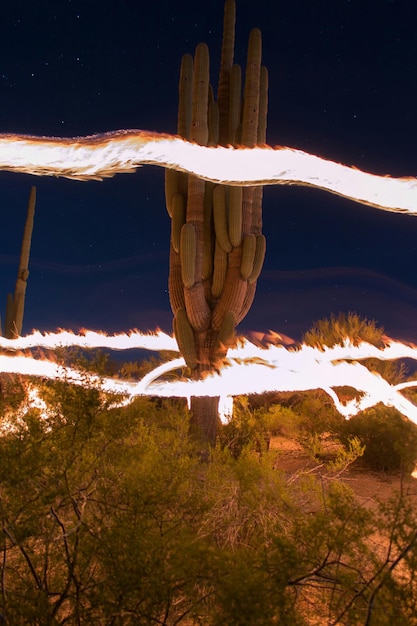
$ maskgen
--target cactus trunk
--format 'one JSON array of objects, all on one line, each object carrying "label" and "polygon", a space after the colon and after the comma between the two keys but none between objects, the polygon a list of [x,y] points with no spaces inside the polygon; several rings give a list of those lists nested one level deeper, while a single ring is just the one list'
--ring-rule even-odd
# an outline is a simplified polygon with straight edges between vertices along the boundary
[{"label": "cactus trunk", "polygon": [[36,199],[36,187],[32,186],[28,204],[27,216],[24,231],[21,250],[19,266],[14,295],[13,297],[9,293],[7,304],[4,334],[6,338],[14,338],[21,335],[22,331],[25,300],[26,291],[29,272],[28,268],[33,227]]},{"label": "cactus trunk", "polygon": [[190,425],[190,434],[196,441],[201,442],[202,446],[208,445],[214,448],[216,441],[219,417],[218,412],[219,397],[201,397],[195,396],[190,398],[190,408],[192,417]]}]

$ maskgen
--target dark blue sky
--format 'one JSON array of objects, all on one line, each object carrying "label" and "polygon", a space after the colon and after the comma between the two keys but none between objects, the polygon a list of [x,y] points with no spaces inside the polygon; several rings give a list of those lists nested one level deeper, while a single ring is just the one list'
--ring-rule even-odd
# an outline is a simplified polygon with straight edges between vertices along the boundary
[{"label": "dark blue sky", "polygon": [[[0,131],[69,137],[130,127],[175,133],[179,62],[184,52],[192,52],[200,40],[209,43],[212,81],[216,86],[223,16],[223,0],[196,3],[188,0],[144,2],[140,0],[69,0],[32,2],[15,0],[1,8],[2,34],[0,41]],[[417,175],[417,82],[416,19],[410,1],[358,0],[279,2],[237,0],[237,34],[236,61],[244,65],[247,36],[252,25],[262,28],[265,62],[270,76],[268,143],[295,147],[380,174]],[[0,276],[2,311],[7,292],[13,289],[29,190],[36,183],[38,195],[26,305],[24,330],[87,327],[106,330],[172,328],[167,289],[170,222],[164,206],[163,170],[147,166],[133,175],[121,175],[103,182],[79,182],[0,173]],[[241,328],[256,330],[277,329],[297,339],[317,318],[350,309],[378,320],[390,335],[417,340],[417,218],[381,212],[313,189],[269,187],[264,194],[264,230],[268,240],[267,257],[255,301]]]}]

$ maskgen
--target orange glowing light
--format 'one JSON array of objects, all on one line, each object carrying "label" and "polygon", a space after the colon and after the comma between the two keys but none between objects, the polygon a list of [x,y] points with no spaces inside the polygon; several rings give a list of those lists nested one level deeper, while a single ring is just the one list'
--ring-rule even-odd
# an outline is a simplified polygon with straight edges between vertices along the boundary
[{"label": "orange glowing light", "polygon": [[287,147],[260,146],[255,148],[207,147],[191,143],[177,136],[137,130],[121,130],[112,132],[84,137],[64,138],[38,137],[13,134],[0,134],[0,169],[43,176],[60,176],[81,180],[100,179],[124,172],[133,172],[139,166],[149,164],[191,173],[206,180],[240,186],[253,186],[274,184],[289,185],[305,185],[322,189],[384,210],[411,213],[417,213],[417,181],[415,177],[394,178],[372,174],[301,151]]},{"label": "orange glowing light", "polygon": [[[191,173],[205,180],[239,186],[254,186],[271,184],[292,185],[306,185],[319,188],[383,210],[417,214],[417,178],[396,178],[375,175],[291,148],[262,146],[252,148],[206,147],[191,143],[177,136],[134,130],[123,130],[87,137],[65,138],[36,137],[10,134],[0,136],[0,170],[19,172],[43,176],[61,176],[80,180],[101,179],[118,173],[135,171],[138,166],[149,164]],[[224,409],[230,408],[230,398],[236,395],[272,391],[308,390],[320,388],[327,392],[340,412],[347,417],[379,402],[395,407],[417,425],[417,407],[400,393],[404,388],[417,385],[416,381],[394,386],[366,368],[360,361],[371,357],[382,359],[417,358],[417,347],[390,340],[382,351],[366,343],[354,346],[347,341],[342,345],[321,350],[303,345],[296,349],[289,349],[284,345],[292,342],[286,338],[280,344],[263,348],[247,340],[228,352],[228,360],[220,372],[199,381],[182,380],[166,382],[158,379],[169,371],[184,366],[184,359],[178,358],[157,368],[141,380],[136,382],[92,376],[88,382],[109,393],[117,394],[128,400],[138,395],[181,396],[221,396]],[[136,331],[114,336],[84,330],[80,335],[61,331],[45,334],[35,332],[28,336],[10,340],[0,338],[0,349],[17,351],[40,347],[52,350],[60,346],[79,346],[83,348],[105,347],[113,350],[136,349],[179,351],[175,339],[159,331],[151,336]],[[20,355],[0,355],[0,370],[55,379],[64,379],[74,384],[85,385],[85,377],[75,369],[64,368],[56,363]],[[334,389],[345,384],[360,392],[360,398],[343,405]],[[255,340],[263,341],[254,334]]]},{"label": "orange glowing light", "polygon": [[[339,412],[347,418],[382,401],[387,406],[394,407],[417,425],[417,406],[400,393],[403,389],[417,385],[417,381],[410,381],[393,386],[359,362],[367,359],[394,360],[404,358],[417,360],[417,346],[387,339],[387,344],[383,350],[364,342],[356,346],[346,340],[343,345],[320,349],[302,345],[296,350],[287,348],[283,345],[273,345],[263,348],[243,339],[237,346],[229,350],[227,362],[220,372],[198,381],[185,380],[165,381],[157,380],[169,371],[186,366],[182,358],[175,359],[156,368],[139,381],[128,381],[91,375],[87,384],[84,374],[75,369],[63,367],[50,360],[23,356],[0,355],[0,371],[62,380],[79,385],[91,384],[105,392],[120,395],[127,401],[141,395],[169,397],[218,396],[222,398],[223,411],[227,414],[227,399],[237,395],[243,395],[273,391],[306,391],[321,388],[330,396]],[[108,336],[104,334],[87,331],[80,335],[62,331],[46,334],[35,332],[28,336],[12,340],[0,338],[0,348],[19,350],[42,346],[51,349],[61,346],[81,346],[85,348],[109,347],[118,351],[134,347],[157,351],[161,350],[178,351],[175,339],[161,332],[145,335],[137,331],[127,334]],[[356,389],[361,394],[359,398],[343,405],[334,389],[346,385]]]}]

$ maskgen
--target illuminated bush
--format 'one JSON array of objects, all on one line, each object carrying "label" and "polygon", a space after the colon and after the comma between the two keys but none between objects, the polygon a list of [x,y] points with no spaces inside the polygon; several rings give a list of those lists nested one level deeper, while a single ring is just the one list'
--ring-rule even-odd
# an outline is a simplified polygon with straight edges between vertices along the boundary
[{"label": "illuminated bush", "polygon": [[393,408],[388,408],[380,404],[353,417],[343,424],[340,435],[343,442],[347,442],[349,437],[358,437],[366,447],[362,460],[371,468],[380,471],[387,471],[402,470],[408,473],[414,468],[417,460],[417,427]]},{"label": "illuminated bush", "polygon": [[[0,511],[2,516],[0,596],[0,612],[9,624],[113,624],[121,626],[156,624],[192,626],[251,626],[325,624],[415,625],[417,549],[415,508],[406,507],[405,496],[375,513],[362,507],[347,486],[331,476],[297,473],[289,479],[276,468],[276,452],[252,453],[268,424],[268,412],[251,411],[242,398],[237,403],[236,421],[224,429],[230,438],[212,450],[207,462],[201,462],[188,435],[188,413],[173,405],[142,399],[125,408],[111,408],[98,391],[48,383],[43,390],[52,410],[49,419],[41,420],[37,408],[14,422],[15,428],[0,438]],[[410,437],[410,431],[394,431],[392,415],[390,437]],[[387,547],[375,550],[375,528]],[[291,419],[289,411],[276,410],[275,414]],[[401,578],[394,568],[401,562]]]},{"label": "illuminated bush", "polygon": [[233,458],[237,459],[244,449],[248,447],[260,451],[267,446],[267,442],[269,439],[269,425],[268,414],[262,409],[251,410],[246,397],[242,396],[235,399],[234,405],[233,418],[219,430],[218,438],[221,449],[227,448],[231,454]]}]

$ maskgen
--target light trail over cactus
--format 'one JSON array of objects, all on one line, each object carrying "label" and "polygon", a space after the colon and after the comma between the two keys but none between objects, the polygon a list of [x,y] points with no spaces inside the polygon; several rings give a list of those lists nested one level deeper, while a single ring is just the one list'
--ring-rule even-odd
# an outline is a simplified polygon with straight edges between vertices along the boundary
[{"label": "light trail over cactus", "polygon": [[[216,437],[217,396],[321,388],[328,393],[340,412],[347,416],[378,402],[394,406],[417,424],[417,408],[399,392],[405,385],[395,387],[353,360],[368,359],[373,348],[365,343],[359,346],[362,352],[346,343],[336,352],[302,346],[297,352],[274,346],[260,352],[248,341],[235,348],[235,328],[248,312],[254,298],[256,283],[262,267],[266,244],[262,229],[262,185],[304,185],[321,189],[383,210],[417,214],[417,179],[375,175],[291,148],[266,146],[266,123],[268,74],[261,64],[261,35],[257,28],[250,33],[243,99],[240,68],[233,64],[235,0],[226,0],[223,43],[217,103],[209,79],[209,58],[207,46],[199,43],[193,59],[189,54],[183,57],[180,74],[177,136],[137,130],[122,130],[93,136],[68,138],[36,137],[10,134],[0,135],[0,170],[84,180],[95,180],[131,171],[142,165],[153,165],[165,168],[166,205],[171,222],[169,293],[174,317],[175,346],[183,357],[158,368],[141,381],[133,383],[111,379],[90,379],[105,391],[130,396],[140,395],[183,396],[189,398],[193,414],[206,442],[214,444]],[[148,341],[140,332],[113,338],[87,332],[81,336],[56,335],[63,345],[79,345],[86,348],[101,345],[117,349],[144,347],[155,350],[172,350],[173,339],[158,333]],[[7,371],[70,380],[76,384],[85,384],[85,378],[74,370],[64,369],[52,362],[25,356],[0,356],[0,367]],[[188,366],[192,380],[156,383],[157,376],[184,365]],[[357,389],[361,397],[345,406],[341,403],[334,390],[338,385],[348,385]],[[54,344],[54,337],[43,338],[37,335],[0,346],[9,350],[34,347],[32,341]],[[375,358],[395,358],[391,343],[387,352],[381,350]],[[416,359],[415,346],[408,348],[408,357]]]},{"label": "light trail over cactus", "polygon": [[[73,368],[63,367],[52,360],[35,358],[18,354],[14,356],[0,354],[0,371],[65,381],[71,384],[87,386],[92,385],[104,392],[123,396],[125,403],[140,395],[189,398],[197,394],[201,397],[226,397],[273,391],[306,391],[320,388],[329,395],[338,411],[345,417],[351,417],[359,412],[380,402],[395,408],[410,420],[417,424],[417,406],[400,393],[404,389],[417,386],[417,380],[392,385],[359,362],[370,358],[384,360],[411,359],[417,362],[417,346],[400,342],[387,338],[385,348],[380,348],[365,342],[355,345],[346,340],[343,345],[320,349],[305,345],[296,350],[290,350],[281,345],[270,345],[266,348],[261,348],[244,339],[228,352],[228,358],[222,370],[201,380],[157,381],[160,377],[171,371],[185,366],[185,359],[178,358],[163,364],[138,381],[131,381],[92,375],[87,381],[85,373]],[[137,331],[127,334],[108,336],[103,333],[86,331],[81,335],[61,331],[47,334],[36,332],[31,335],[11,340],[0,337],[0,348],[17,351],[30,348],[43,347],[51,350],[64,346],[79,346],[85,348],[107,347],[116,350],[140,348],[156,351],[166,350],[179,351],[175,339],[161,332],[146,336]],[[359,397],[345,404],[340,401],[335,388],[348,386],[357,390]]]},{"label": "light trail over cactus", "polygon": [[0,134],[0,171],[9,171],[44,176],[58,176],[80,180],[99,180],[119,173],[134,172],[140,165],[154,165],[195,175],[207,181],[237,186],[282,185],[298,185],[319,188],[363,204],[389,211],[417,214],[417,177],[394,178],[370,173],[289,147],[258,146],[253,148],[201,146],[174,135],[138,130],[121,130],[103,134],[70,138],[40,137],[12,134]]},{"label": "light trail over cactus", "polygon": [[[172,220],[171,230],[169,286],[170,302],[174,317],[173,328],[179,347],[194,380],[200,380],[219,368],[235,340],[235,328],[247,314],[255,296],[256,284],[265,257],[266,241],[262,231],[262,187],[236,187],[212,183],[194,175],[167,169],[165,175],[166,208]],[[210,80],[210,63],[208,46],[199,43],[192,58],[190,54],[183,55],[180,71],[177,133],[185,139],[203,146],[223,146],[240,144],[250,148],[266,142],[266,124],[268,97],[268,72],[261,64],[262,40],[259,29],[252,29],[249,38],[243,95],[240,66],[234,64],[234,51],[236,8],[234,0],[225,0],[224,23],[217,101]],[[218,398],[191,396],[189,403],[191,411],[190,431],[204,443],[215,445],[218,420]]]}]

